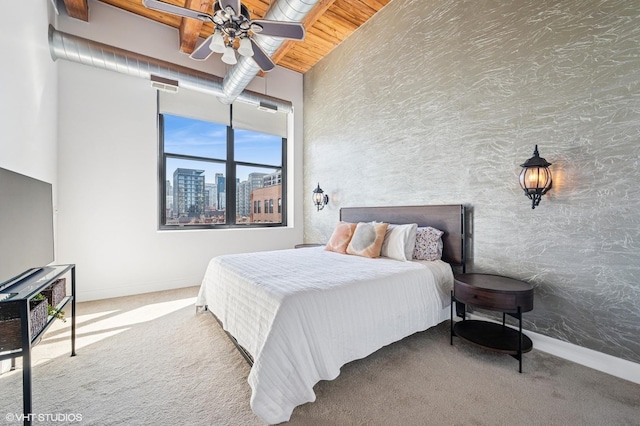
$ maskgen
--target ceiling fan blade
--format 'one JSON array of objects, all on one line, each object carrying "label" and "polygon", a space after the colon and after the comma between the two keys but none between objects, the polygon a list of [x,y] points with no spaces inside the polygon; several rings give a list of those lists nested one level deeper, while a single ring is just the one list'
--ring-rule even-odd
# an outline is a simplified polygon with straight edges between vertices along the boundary
[{"label": "ceiling fan blade", "polygon": [[143,5],[150,9],[161,11],[184,17],[196,19],[203,21],[209,20],[213,21],[213,17],[207,13],[194,10],[182,7],[167,3],[157,0],[143,0]]},{"label": "ceiling fan blade", "polygon": [[213,37],[213,34],[207,38],[202,44],[191,53],[190,58],[196,60],[204,61],[213,53],[209,46]]},{"label": "ceiling fan blade", "polygon": [[262,48],[251,38],[250,39],[254,54],[252,57],[257,64],[263,72],[267,72],[272,70],[275,66],[275,64]]},{"label": "ceiling fan blade", "polygon": [[233,10],[235,17],[240,16],[241,12],[241,6],[242,8],[241,1],[239,0],[219,0],[219,2],[221,9],[226,11],[227,7],[229,7]]},{"label": "ceiling fan blade", "polygon": [[302,24],[298,22],[285,22],[265,20],[253,20],[251,28],[254,33],[267,36],[278,37],[297,40],[303,40],[305,36],[305,30]]}]

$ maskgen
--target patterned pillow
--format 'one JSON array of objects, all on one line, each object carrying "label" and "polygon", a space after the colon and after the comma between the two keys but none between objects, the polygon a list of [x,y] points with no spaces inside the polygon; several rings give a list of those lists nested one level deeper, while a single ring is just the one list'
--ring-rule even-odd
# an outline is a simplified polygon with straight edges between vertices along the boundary
[{"label": "patterned pillow", "polygon": [[380,256],[381,249],[388,225],[388,223],[369,222],[360,222],[357,225],[352,238],[347,248],[347,254],[355,255],[372,258],[376,258]]},{"label": "patterned pillow", "polygon": [[325,250],[331,251],[339,253],[346,254],[347,247],[351,239],[356,228],[357,223],[351,223],[340,221],[336,226],[329,241],[325,246]]},{"label": "patterned pillow", "polygon": [[420,260],[427,260],[432,261],[441,259],[443,246],[441,238],[444,232],[431,227],[419,227],[417,230],[415,247],[413,254],[413,259]]}]

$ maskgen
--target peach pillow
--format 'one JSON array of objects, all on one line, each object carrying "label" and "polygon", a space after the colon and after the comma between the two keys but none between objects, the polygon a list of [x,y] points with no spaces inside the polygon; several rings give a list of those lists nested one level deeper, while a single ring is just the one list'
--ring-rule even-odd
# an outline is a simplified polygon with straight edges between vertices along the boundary
[{"label": "peach pillow", "polygon": [[339,253],[346,254],[346,251],[354,233],[357,224],[340,221],[336,226],[329,241],[325,246],[325,250],[331,251]]},{"label": "peach pillow", "polygon": [[367,222],[360,222],[357,225],[352,238],[347,248],[347,254],[355,255],[372,258],[376,258],[380,256],[382,246],[389,223]]}]

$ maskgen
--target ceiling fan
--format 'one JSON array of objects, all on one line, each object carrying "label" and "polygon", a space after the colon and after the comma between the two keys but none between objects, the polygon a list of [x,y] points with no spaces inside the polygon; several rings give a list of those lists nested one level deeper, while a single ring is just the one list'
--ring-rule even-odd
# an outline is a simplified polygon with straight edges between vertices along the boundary
[{"label": "ceiling fan", "polygon": [[206,60],[213,52],[222,53],[222,61],[233,66],[237,61],[235,50],[242,56],[252,57],[261,70],[265,72],[272,70],[276,65],[267,54],[254,40],[253,35],[260,34],[267,36],[297,40],[304,40],[305,30],[302,24],[298,22],[284,22],[269,20],[251,20],[248,9],[238,0],[219,0],[215,1],[212,14],[182,7],[156,0],[143,0],[144,7],[184,17],[213,22],[214,32],[197,48],[193,52],[190,57],[196,60]]}]

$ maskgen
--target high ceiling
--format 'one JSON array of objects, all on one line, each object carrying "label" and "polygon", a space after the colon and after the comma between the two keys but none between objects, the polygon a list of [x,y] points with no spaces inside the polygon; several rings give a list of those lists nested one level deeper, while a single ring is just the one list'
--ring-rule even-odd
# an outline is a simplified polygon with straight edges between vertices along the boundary
[{"label": "high ceiling", "polygon": [[[307,71],[383,7],[392,0],[319,0],[302,22],[306,30],[305,41],[285,41],[280,48],[272,56],[272,60],[278,65],[302,73]],[[179,29],[181,50],[189,55],[198,44],[198,37],[206,38],[213,32],[212,24],[192,19],[182,18],[166,13],[154,11],[144,7],[141,0],[99,0],[105,3],[127,11]],[[69,16],[90,22],[91,16],[87,0],[63,0]],[[242,0],[249,11],[252,19],[263,18],[271,3],[277,0]],[[196,10],[211,12],[213,0],[162,0],[166,2]]]}]

